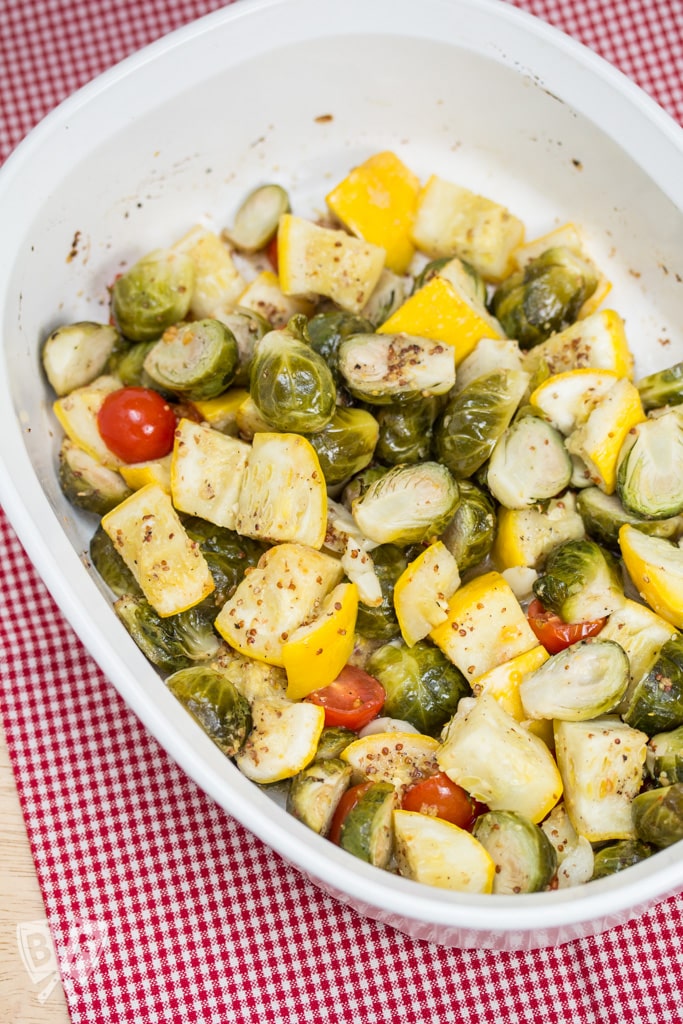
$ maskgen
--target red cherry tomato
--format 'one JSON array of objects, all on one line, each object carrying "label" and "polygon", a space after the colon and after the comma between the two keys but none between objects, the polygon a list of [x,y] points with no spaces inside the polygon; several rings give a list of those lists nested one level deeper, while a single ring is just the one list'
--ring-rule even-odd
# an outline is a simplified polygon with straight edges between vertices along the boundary
[{"label": "red cherry tomato", "polygon": [[355,731],[360,730],[376,716],[383,706],[386,695],[382,686],[375,678],[357,667],[346,665],[338,676],[331,684],[309,694],[306,699],[325,709],[325,726],[342,726]]},{"label": "red cherry tomato", "polygon": [[601,631],[606,622],[605,618],[574,623],[567,623],[554,613],[545,609],[539,599],[534,599],[529,606],[527,614],[529,623],[538,640],[550,654],[556,654],[578,641],[595,636]]},{"label": "red cherry tomato", "polygon": [[113,454],[127,463],[141,462],[163,457],[172,450],[176,425],[176,416],[168,402],[157,392],[152,389],[132,386],[118,389],[108,394],[104,400],[97,415],[97,423],[100,435]]},{"label": "red cherry tomato", "polygon": [[267,245],[266,250],[266,254],[276,274],[277,274],[279,269],[278,256],[278,237],[276,233]]},{"label": "red cherry tomato", "polygon": [[348,815],[358,802],[363,795],[370,787],[372,783],[368,781],[351,787],[345,791],[340,800],[334,813],[328,834],[328,839],[339,846],[342,826]]},{"label": "red cherry tomato", "polygon": [[415,783],[406,789],[402,799],[402,809],[435,816],[464,829],[469,829],[477,818],[487,808],[472,797],[461,787],[451,780],[445,772],[438,772]]}]

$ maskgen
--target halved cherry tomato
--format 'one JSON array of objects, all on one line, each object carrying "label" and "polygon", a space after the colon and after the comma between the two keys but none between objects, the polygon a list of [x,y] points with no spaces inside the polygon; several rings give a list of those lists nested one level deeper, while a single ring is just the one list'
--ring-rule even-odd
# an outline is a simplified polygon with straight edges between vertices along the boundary
[{"label": "halved cherry tomato", "polygon": [[362,729],[378,714],[384,703],[386,695],[384,689],[376,679],[364,671],[354,666],[346,665],[334,681],[325,687],[310,693],[306,699],[325,709],[325,726],[342,726],[355,731]]},{"label": "halved cherry tomato", "polygon": [[276,233],[266,247],[266,254],[272,266],[275,273],[277,274],[279,269],[278,254],[278,237]]},{"label": "halved cherry tomato", "polygon": [[340,839],[342,826],[348,815],[372,784],[369,780],[351,787],[345,791],[340,800],[334,813],[327,837],[329,840],[338,845]]},{"label": "halved cherry tomato", "polygon": [[406,789],[402,799],[402,806],[404,810],[417,812],[438,817],[464,829],[469,829],[480,814],[484,812],[487,808],[474,799],[461,787],[451,780],[445,772],[437,773],[420,780]]},{"label": "halved cherry tomato", "polygon": [[113,454],[127,463],[141,462],[164,457],[172,450],[177,420],[175,413],[167,401],[155,390],[142,387],[132,386],[118,389],[108,394],[101,405],[97,417],[97,423],[100,435]]},{"label": "halved cherry tomato", "polygon": [[556,654],[578,641],[595,636],[601,631],[606,622],[605,618],[574,623],[567,623],[552,611],[546,610],[538,599],[534,599],[529,606],[527,614],[529,624],[539,641],[550,654]]}]

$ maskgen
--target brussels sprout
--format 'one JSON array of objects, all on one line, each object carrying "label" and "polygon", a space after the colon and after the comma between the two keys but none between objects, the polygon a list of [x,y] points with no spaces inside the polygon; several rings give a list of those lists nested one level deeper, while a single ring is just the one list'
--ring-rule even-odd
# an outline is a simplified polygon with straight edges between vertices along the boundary
[{"label": "brussels sprout", "polygon": [[460,499],[454,515],[442,534],[440,538],[456,560],[461,575],[467,570],[483,561],[491,551],[495,537],[496,521],[495,505],[486,492],[468,480],[460,480],[458,484]]},{"label": "brussels sprout", "polygon": [[381,461],[390,465],[409,464],[425,460],[429,457],[431,446],[433,425],[439,410],[439,399],[431,395],[422,401],[384,406],[379,408],[377,414],[377,421],[379,425],[379,435],[375,455]]},{"label": "brussels sprout", "polygon": [[555,849],[542,829],[520,813],[504,810],[492,810],[478,817],[473,828],[473,835],[485,848],[495,863],[495,870],[492,893],[502,895],[537,892],[547,888],[557,868],[557,857]]},{"label": "brussels sprout", "polygon": [[683,839],[683,783],[676,783],[669,786],[646,791],[635,797],[632,803],[632,818],[637,835],[644,843],[650,843],[659,848],[665,848]]},{"label": "brussels sprout", "polygon": [[86,451],[65,438],[61,446],[59,456],[59,481],[62,491],[69,502],[75,506],[89,512],[102,516],[112,509],[131,493],[130,489],[117,471],[106,467]]},{"label": "brussels sprout", "polygon": [[374,483],[352,504],[352,511],[355,521],[365,536],[379,544],[390,543],[405,545],[421,542],[439,534],[451,520],[459,499],[458,485],[446,467],[434,462],[426,462],[413,466],[396,466]]},{"label": "brussels sprout", "polygon": [[572,250],[563,245],[548,249],[501,283],[494,292],[490,305],[491,311],[501,324],[507,336],[516,339],[522,348],[529,349],[574,323],[583,304],[594,292],[597,286],[597,278],[593,267]]},{"label": "brussels sprout", "polygon": [[41,355],[44,370],[50,384],[58,396],[63,396],[78,388],[90,383],[103,373],[108,360],[119,338],[116,328],[109,325],[86,321],[63,325],[52,332],[43,344]]},{"label": "brussels sprout", "polygon": [[516,509],[525,508],[557,495],[568,486],[572,473],[572,464],[561,434],[553,426],[536,416],[526,415],[513,422],[499,439],[490,457],[486,474],[487,485],[494,497],[507,508]]},{"label": "brussels sprout", "polygon": [[415,291],[427,284],[435,277],[442,276],[455,285],[457,290],[461,290],[476,303],[485,306],[487,301],[487,293],[486,282],[477,269],[470,263],[463,259],[456,257],[443,257],[429,262],[415,279],[414,290]]},{"label": "brussels sprout", "polygon": [[339,845],[348,852],[377,867],[386,868],[393,852],[393,839],[392,816],[398,797],[393,786],[386,782],[375,782],[363,793],[347,815],[341,827]]},{"label": "brussels sprout", "polygon": [[622,717],[630,725],[645,732],[650,736],[662,731],[672,730],[683,724],[683,635],[678,634],[663,644],[649,668],[637,683],[625,702],[627,706],[622,709]]},{"label": "brussels sprout", "polygon": [[147,341],[159,338],[168,327],[183,320],[189,311],[195,277],[194,263],[188,254],[160,248],[145,256],[115,281],[111,294],[112,314],[122,334],[133,341]]},{"label": "brussels sprout", "polygon": [[629,660],[623,649],[615,641],[597,639],[590,641],[580,641],[554,655],[536,670],[523,678],[519,687],[519,693],[525,713],[530,719],[551,719],[569,721],[583,721],[591,719],[614,709],[626,690],[629,678]]},{"label": "brussels sprout", "polygon": [[683,509],[683,418],[678,411],[672,410],[638,424],[631,429],[619,453],[617,476],[617,491],[625,509],[638,517],[654,519],[662,519],[678,515]]},{"label": "brussels sprout", "polygon": [[382,598],[381,604],[375,607],[359,604],[356,626],[356,633],[368,640],[385,642],[400,635],[400,629],[393,605],[393,590],[396,582],[407,566],[408,560],[403,550],[393,544],[385,544],[373,550],[372,555],[375,572],[381,586]]},{"label": "brussels sprout", "polygon": [[342,483],[367,466],[372,459],[377,442],[379,431],[378,422],[372,414],[362,409],[337,407],[330,422],[320,431],[314,434],[306,435],[317,454],[326,483],[330,485]]},{"label": "brussels sprout", "polygon": [[[362,310],[362,316],[368,319],[372,325],[371,330],[375,329],[385,322],[405,301],[409,296],[412,282],[409,277],[397,274],[384,267],[376,285]],[[362,333],[370,333],[366,331]]]},{"label": "brussels sprout", "polygon": [[616,873],[641,862],[651,856],[654,851],[653,846],[639,840],[623,840],[604,847],[594,854],[594,868],[591,880],[596,880]]},{"label": "brussels sprout", "polygon": [[141,596],[142,592],[139,585],[109,536],[100,524],[95,531],[91,539],[89,547],[89,557],[95,569],[106,584],[118,598],[124,595]]},{"label": "brussels sprout", "polygon": [[578,511],[584,523],[586,531],[592,539],[618,553],[620,549],[618,539],[619,530],[624,524],[628,524],[649,535],[672,540],[678,538],[683,531],[683,517],[679,516],[658,520],[645,520],[627,511],[623,506],[617,494],[608,495],[596,486],[590,486],[580,491],[576,499]]},{"label": "brussels sprout", "polygon": [[188,400],[206,400],[221,394],[233,381],[237,367],[238,355],[237,344],[233,335],[226,326],[216,319],[205,319],[170,327],[146,356],[143,366],[156,386],[166,389]]},{"label": "brussels sprout", "polygon": [[218,526],[198,517],[182,517],[183,525],[190,538],[197,542],[210,570],[215,583],[215,589],[206,600],[208,607],[219,608],[232,596],[249,568],[255,566],[267,547],[264,543],[245,537],[230,529]]},{"label": "brussels sprout", "polygon": [[231,757],[242,747],[252,727],[250,705],[224,674],[209,667],[194,665],[175,672],[166,679],[166,685],[212,740],[226,756]]},{"label": "brussels sprout", "polygon": [[374,482],[380,479],[390,471],[387,467],[375,465],[376,466],[370,466],[356,474],[345,486],[342,493],[342,500],[344,505],[351,510],[354,501],[365,493]]},{"label": "brussels sprout", "polygon": [[324,728],[321,734],[315,756],[315,762],[338,758],[343,750],[352,742],[358,738],[358,734],[351,730],[341,726],[330,726]]},{"label": "brussels sprout", "polygon": [[647,411],[667,406],[675,406],[683,403],[683,362],[679,362],[668,368],[648,375],[635,382],[644,408]]},{"label": "brussels sprout", "polygon": [[413,293],[419,290],[431,281],[434,277],[438,276],[439,272],[449,263],[452,257],[446,256],[437,258],[426,263],[422,270],[415,278],[414,282]]},{"label": "brussels sprout", "polygon": [[350,785],[353,768],[337,758],[329,758],[322,760],[316,760],[301,771],[291,781],[286,806],[288,811],[319,835],[326,835],[329,830],[336,808],[343,794]]},{"label": "brussels sprout", "polygon": [[185,611],[162,618],[143,597],[124,594],[114,603],[115,611],[137,645],[145,656],[164,673],[171,673],[190,666],[195,663],[209,661],[218,651],[222,643],[213,628],[213,615],[204,606],[196,606]]},{"label": "brussels sprout", "polygon": [[157,343],[156,341],[131,343],[117,348],[112,352],[107,364],[107,372],[118,377],[124,386],[139,386],[153,388],[167,395],[171,393],[161,388],[149,375],[144,368],[144,362],[147,356]]},{"label": "brussels sprout", "polygon": [[290,211],[290,203],[288,195],[284,188],[276,184],[267,184],[254,189],[242,202],[235,216],[233,227],[226,234],[229,240],[239,249],[248,253],[256,252],[264,248],[275,235],[277,231],[280,217]]},{"label": "brussels sprout", "polygon": [[336,388],[331,371],[324,359],[298,336],[304,318],[293,317],[285,329],[269,332],[258,344],[250,368],[250,395],[260,412],[274,430],[310,434],[321,430],[331,421],[336,409]]},{"label": "brussels sprout", "polygon": [[356,399],[375,405],[384,405],[418,400],[428,395],[445,395],[455,384],[455,360],[453,347],[446,343],[406,334],[370,334],[350,336],[341,342],[338,354],[339,371],[348,390]]},{"label": "brussels sprout", "polygon": [[460,392],[450,397],[434,428],[434,444],[436,457],[458,478],[469,478],[486,462],[500,437],[507,428],[525,392],[529,378],[524,371],[498,371],[478,378]]},{"label": "brussels sprout", "polygon": [[649,775],[658,786],[664,786],[683,781],[683,724],[677,728],[659,733],[651,737],[648,743],[646,758],[646,767]]},{"label": "brussels sprout", "polygon": [[597,619],[608,615],[623,603],[624,597],[618,563],[612,554],[591,540],[573,540],[559,546],[551,551],[546,561],[544,571],[533,586],[535,595],[547,609],[552,610],[566,622],[570,623]]},{"label": "brussels sprout", "polygon": [[338,366],[338,356],[339,348],[343,340],[357,334],[372,334],[374,327],[370,320],[362,316],[340,311],[320,312],[309,320],[307,326],[307,334],[311,346],[324,360],[331,370],[337,386],[343,385]]},{"label": "brussels sprout", "polygon": [[215,318],[221,322],[232,334],[237,344],[238,356],[238,366],[232,384],[241,387],[248,386],[251,363],[255,349],[258,343],[271,329],[270,325],[261,315],[250,309],[239,307],[234,307],[215,314]]},{"label": "brussels sprout", "polygon": [[411,647],[400,641],[392,641],[373,653],[368,662],[367,671],[380,681],[386,693],[383,713],[393,718],[401,719],[410,723],[423,735],[438,736],[442,728],[455,712],[460,699],[471,694],[470,686],[462,674],[436,646],[421,640]]}]

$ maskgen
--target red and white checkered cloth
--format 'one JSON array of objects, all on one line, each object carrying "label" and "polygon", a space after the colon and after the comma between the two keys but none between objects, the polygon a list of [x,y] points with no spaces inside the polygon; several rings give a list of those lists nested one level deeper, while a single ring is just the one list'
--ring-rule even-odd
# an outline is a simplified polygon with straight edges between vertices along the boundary
[{"label": "red and white checkered cloth", "polygon": [[[2,710],[19,791],[73,1022],[103,1024],[301,1022],[392,1024],[476,1022],[658,1024],[683,1021],[683,897],[673,897],[629,925],[555,949],[514,953],[442,949],[365,919],[326,896],[208,799],[176,766],[128,710],[65,623],[0,512],[0,641],[2,653]],[[127,54],[175,28],[223,5],[215,0],[0,0],[0,161],[59,100]],[[615,63],[683,123],[683,0],[515,0],[517,5],[571,34]]]}]

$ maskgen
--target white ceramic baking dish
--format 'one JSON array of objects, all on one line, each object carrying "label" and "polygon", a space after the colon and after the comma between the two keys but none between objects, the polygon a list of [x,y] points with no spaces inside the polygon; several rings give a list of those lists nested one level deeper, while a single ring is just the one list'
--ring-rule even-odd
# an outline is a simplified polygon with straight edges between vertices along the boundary
[{"label": "white ceramic baking dish", "polygon": [[83,560],[92,524],[78,516],[61,495],[55,471],[57,440],[49,393],[40,374],[39,346],[49,331],[63,321],[106,318],[107,285],[124,262],[174,240],[195,222],[227,225],[247,190],[268,179],[287,185],[298,213],[318,210],[328,186],[370,153],[390,147],[423,179],[433,171],[502,202],[525,221],[531,238],[571,218],[582,225],[592,254],[614,283],[610,304],[624,315],[640,373],[662,367],[683,356],[683,132],[644,93],[588,50],[508,4],[487,0],[242,0],[151,45],[104,75],[60,106],[20,145],[0,174],[0,320],[2,332],[0,387],[0,493],[6,513],[65,615],[122,696],[171,755],[217,802],[326,890],[363,913],[420,938],[462,947],[531,948],[556,944],[618,924],[683,885],[683,847],[674,846],[633,869],[578,889],[516,897],[471,896],[431,889],[372,868],[313,834],[247,781],[198,729],[130,640]]}]

